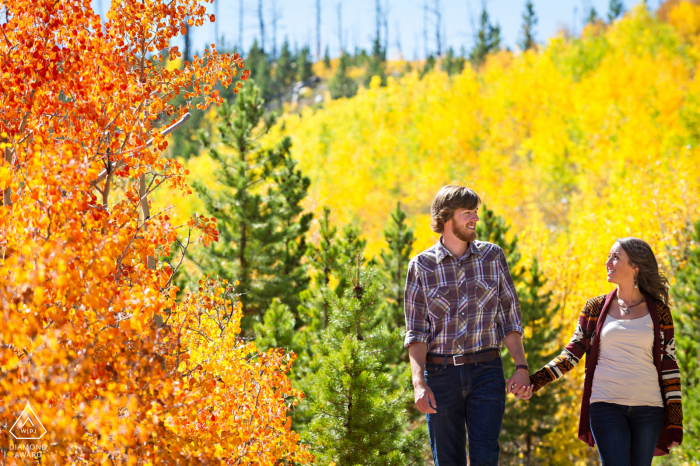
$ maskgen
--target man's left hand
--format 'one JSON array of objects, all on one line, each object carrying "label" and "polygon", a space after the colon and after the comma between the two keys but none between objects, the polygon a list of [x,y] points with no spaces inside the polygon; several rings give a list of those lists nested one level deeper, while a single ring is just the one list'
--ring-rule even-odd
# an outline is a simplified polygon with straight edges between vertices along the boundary
[{"label": "man's left hand", "polygon": [[[531,391],[529,375],[524,369],[516,369],[512,377],[506,380],[506,385],[507,393],[512,393],[517,397],[526,399],[530,397],[532,392]],[[526,395],[530,394],[530,396]]]}]

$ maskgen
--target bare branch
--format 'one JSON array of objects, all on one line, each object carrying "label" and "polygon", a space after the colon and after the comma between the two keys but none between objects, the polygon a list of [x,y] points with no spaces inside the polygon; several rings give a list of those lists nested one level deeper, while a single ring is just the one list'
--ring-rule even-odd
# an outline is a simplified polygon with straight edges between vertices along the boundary
[{"label": "bare branch", "polygon": [[[124,164],[123,160],[119,160],[112,163],[110,169],[106,169],[101,172],[96,179],[91,182],[91,185],[94,187],[100,182],[104,180],[108,175],[110,171],[118,170]],[[188,111],[182,118],[172,125],[161,132],[161,136],[165,136],[171,133],[183,125],[184,123],[188,121],[190,117],[190,113]],[[133,151],[138,150],[149,147],[153,144],[155,138],[152,138],[144,145],[131,150]],[[118,153],[113,155],[119,155]]]}]

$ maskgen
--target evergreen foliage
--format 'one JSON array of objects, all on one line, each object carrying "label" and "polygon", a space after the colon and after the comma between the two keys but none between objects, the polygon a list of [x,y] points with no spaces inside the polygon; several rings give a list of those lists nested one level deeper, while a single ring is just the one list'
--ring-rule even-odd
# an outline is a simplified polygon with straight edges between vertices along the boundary
[{"label": "evergreen foliage", "polygon": [[523,52],[532,48],[536,45],[534,28],[537,24],[538,20],[534,10],[534,6],[531,0],[528,0],[525,6],[525,10],[522,16],[523,21],[521,34],[521,38],[519,45]]},{"label": "evergreen foliage", "polygon": [[683,442],[680,448],[684,459],[691,464],[700,460],[700,278],[700,221],[697,221],[691,231],[692,239],[692,245],[687,252],[684,265],[675,274],[676,282],[672,289],[675,305],[672,309],[674,316],[676,357],[681,373],[682,394],[684,417],[684,435]]},{"label": "evergreen foliage", "polygon": [[484,62],[488,54],[492,52],[500,49],[501,40],[500,35],[500,27],[498,24],[494,25],[490,24],[488,12],[484,3],[482,10],[479,26],[474,47],[470,55],[470,60],[473,64],[478,66]]},{"label": "evergreen foliage", "polygon": [[271,62],[263,49],[258,44],[257,39],[255,39],[246,58],[246,65],[251,72],[250,79],[258,85],[260,96],[263,101],[267,102],[271,101],[275,94],[273,87],[273,81],[271,75]]},{"label": "evergreen foliage", "polygon": [[195,182],[193,187],[211,214],[216,218],[220,241],[212,244],[192,259],[204,273],[213,273],[230,281],[239,280],[244,312],[244,328],[250,326],[250,319],[259,318],[269,306],[274,296],[291,309],[296,309],[299,303],[299,293],[309,285],[306,267],[301,262],[306,249],[305,236],[310,224],[311,214],[303,214],[300,204],[308,189],[309,179],[302,176],[291,156],[291,140],[285,137],[275,148],[262,150],[257,145],[257,140],[269,130],[272,120],[264,121],[264,101],[257,86],[252,83],[244,86],[233,106],[225,102],[217,111],[220,121],[217,128],[219,142],[214,143],[206,133],[200,131],[200,140],[211,156],[222,167],[216,176],[218,184],[214,186]]},{"label": "evergreen foliage", "polygon": [[352,284],[340,299],[333,292],[327,293],[332,307],[330,325],[324,332],[315,349],[321,365],[313,378],[313,384],[305,389],[310,404],[309,411],[313,419],[303,435],[315,450],[316,460],[321,464],[335,463],[339,466],[364,465],[399,465],[418,464],[421,459],[420,453],[426,438],[425,426],[409,431],[405,406],[411,395],[408,385],[408,373],[404,374],[405,382],[400,390],[393,389],[394,380],[384,371],[386,359],[396,359],[403,348],[403,336],[399,328],[390,333],[384,326],[372,327],[380,300],[381,290],[374,271],[362,268],[359,257],[349,273],[348,281]]},{"label": "evergreen foliage", "polygon": [[[560,308],[552,305],[552,291],[544,291],[547,282],[539,267],[538,261],[535,257],[526,270],[518,267],[521,255],[518,249],[518,239],[516,234],[511,240],[505,239],[510,228],[502,217],[495,214],[484,205],[480,208],[480,220],[477,224],[477,237],[482,240],[492,242],[503,249],[518,293],[521,310],[522,325],[527,337],[522,339],[529,366],[534,369],[541,367],[550,361],[560,350],[557,340],[562,327],[551,325]],[[559,384],[535,395],[526,402],[514,400],[511,396],[507,399],[501,438],[504,442],[503,454],[518,464],[533,465],[533,454],[535,447],[554,427],[554,416],[564,396],[563,386]],[[514,364],[504,347],[502,354],[505,375],[510,376],[515,370]],[[522,452],[522,464],[518,461]]]},{"label": "evergreen foliage", "polygon": [[386,50],[382,47],[378,38],[375,38],[373,45],[373,49],[368,61],[368,71],[365,77],[365,85],[369,85],[370,82],[373,76],[379,76],[383,85],[386,84]]},{"label": "evergreen foliage", "polygon": [[[308,315],[312,316],[316,315],[316,320],[323,324],[314,327],[326,328],[328,324],[330,305],[325,295],[330,285],[332,275],[337,272],[341,253],[336,236],[338,232],[338,228],[332,225],[330,219],[331,209],[324,207],[322,216],[319,220],[319,239],[318,244],[309,243],[307,251],[307,255],[313,271],[311,275],[313,286],[306,290],[302,296],[302,306],[309,310]],[[318,312],[314,313],[310,311],[315,308]]]},{"label": "evergreen foliage", "polygon": [[333,76],[329,82],[328,87],[332,98],[337,99],[342,97],[346,97],[348,98],[354,96],[357,92],[358,87],[356,82],[352,78],[348,76],[347,71],[350,59],[344,52],[339,59],[339,64]]},{"label": "evergreen foliage", "polygon": [[612,22],[623,14],[624,10],[624,6],[621,0],[610,0],[609,6],[609,10],[607,16],[609,22]]},{"label": "evergreen foliage", "polygon": [[480,220],[477,224],[476,233],[479,240],[491,242],[501,247],[504,251],[510,272],[515,284],[519,280],[522,274],[522,270],[519,270],[517,265],[520,260],[521,256],[517,246],[518,240],[517,234],[509,241],[505,238],[510,228],[506,223],[504,218],[495,214],[493,210],[489,210],[484,203],[479,210],[479,214]]},{"label": "evergreen foliage", "polygon": [[413,244],[415,240],[413,230],[406,225],[407,214],[401,209],[400,202],[395,209],[391,214],[389,224],[384,233],[385,238],[388,248],[381,251],[382,275],[383,281],[386,285],[385,294],[388,304],[388,325],[392,328],[405,328],[404,305],[404,293],[407,267],[410,260]]},{"label": "evergreen foliage", "polygon": [[599,18],[596,9],[593,7],[591,7],[588,13],[588,15],[586,19],[586,23],[588,24],[592,24],[596,22]]},{"label": "evergreen foliage", "polygon": [[330,69],[331,65],[330,55],[329,54],[329,49],[327,45],[324,53],[323,60],[324,66],[328,69]]},{"label": "evergreen foliage", "polygon": [[444,57],[441,62],[441,68],[450,75],[457,74],[462,72],[466,63],[465,57],[461,56],[455,56],[454,50],[450,47],[447,51]]},{"label": "evergreen foliage", "polygon": [[[503,455],[511,458],[515,464],[531,465],[537,463],[534,457],[536,447],[541,441],[556,425],[554,417],[561,403],[571,401],[565,394],[564,384],[553,384],[545,390],[536,394],[529,400],[524,402],[513,397],[507,397],[501,437],[504,443]],[[558,338],[562,330],[562,326],[556,326],[552,324],[560,308],[552,305],[552,291],[542,292],[547,282],[539,267],[538,260],[534,258],[531,263],[526,275],[519,280],[518,292],[523,325],[527,337],[522,340],[528,363],[532,371],[543,366],[559,353]],[[512,358],[503,357],[504,374],[512,374],[515,369]]]},{"label": "evergreen foliage", "polygon": [[312,65],[309,46],[302,47],[302,48],[297,57],[297,77],[298,81],[305,82],[309,80],[313,76]]},{"label": "evergreen foliage", "polygon": [[436,60],[434,56],[431,53],[426,59],[423,68],[421,72],[421,78],[423,77],[429,72],[434,69],[436,64]]},{"label": "evergreen foliage", "polygon": [[279,57],[276,62],[277,67],[275,76],[277,87],[277,91],[281,92],[285,89],[294,84],[296,75],[295,66],[295,58],[289,47],[289,43],[286,39],[282,46]]}]

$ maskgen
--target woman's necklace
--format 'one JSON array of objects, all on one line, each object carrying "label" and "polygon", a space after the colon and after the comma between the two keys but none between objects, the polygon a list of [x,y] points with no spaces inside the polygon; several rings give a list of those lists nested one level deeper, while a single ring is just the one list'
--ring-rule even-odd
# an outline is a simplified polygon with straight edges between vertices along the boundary
[{"label": "woman's necklace", "polygon": [[626,306],[624,300],[618,298],[618,304],[625,314],[629,314],[630,312],[630,308],[640,305],[641,303],[645,301],[645,299],[640,300],[640,302],[630,306]]}]

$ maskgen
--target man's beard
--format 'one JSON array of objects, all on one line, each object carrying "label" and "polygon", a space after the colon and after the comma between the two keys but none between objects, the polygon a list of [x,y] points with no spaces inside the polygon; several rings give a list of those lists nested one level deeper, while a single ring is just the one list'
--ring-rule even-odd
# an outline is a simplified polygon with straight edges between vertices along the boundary
[{"label": "man's beard", "polygon": [[459,239],[465,242],[469,243],[473,242],[476,238],[476,234],[475,230],[468,230],[466,224],[459,225],[453,222],[452,227],[453,234]]}]

